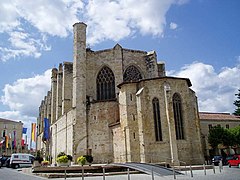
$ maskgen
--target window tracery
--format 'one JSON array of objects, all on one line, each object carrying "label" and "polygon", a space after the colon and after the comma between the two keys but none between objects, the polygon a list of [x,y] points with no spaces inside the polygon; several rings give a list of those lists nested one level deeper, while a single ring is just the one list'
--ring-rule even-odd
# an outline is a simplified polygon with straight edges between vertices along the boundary
[{"label": "window tracery", "polygon": [[97,86],[97,100],[105,100],[114,99],[115,97],[115,78],[113,73],[111,69],[105,66],[99,71],[99,72],[97,76],[96,82]]},{"label": "window tracery", "polygon": [[181,98],[179,94],[175,93],[173,96],[173,103],[174,119],[175,123],[176,137],[177,140],[184,139],[184,127],[182,115],[182,105]]},{"label": "window tracery", "polygon": [[158,98],[155,97],[152,101],[153,109],[154,121],[155,135],[156,141],[162,141],[162,133],[161,124],[160,111],[159,102]]},{"label": "window tracery", "polygon": [[125,71],[123,77],[123,81],[126,82],[133,81],[137,81],[143,78],[142,77],[142,76],[139,70],[133,65],[129,66]]}]

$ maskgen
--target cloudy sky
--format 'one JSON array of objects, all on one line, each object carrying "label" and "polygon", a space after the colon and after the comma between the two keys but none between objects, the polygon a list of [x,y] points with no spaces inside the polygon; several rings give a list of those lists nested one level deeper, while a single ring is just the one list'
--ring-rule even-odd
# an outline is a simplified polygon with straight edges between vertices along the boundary
[{"label": "cloudy sky", "polygon": [[87,42],[91,49],[96,50],[111,48],[117,43],[125,48],[149,51],[155,50],[158,56],[158,60],[166,63],[167,75],[191,78],[192,88],[197,94],[200,111],[217,112],[233,112],[235,108],[233,102],[236,98],[235,94],[240,86],[240,9],[240,0],[127,0],[28,0],[0,0],[0,61],[1,65],[0,78],[0,117],[15,120],[20,120],[24,122],[24,126],[30,128],[30,123],[35,122],[38,115],[38,108],[42,100],[50,88],[50,76],[51,68],[56,67],[63,61],[73,61],[73,41],[72,26],[75,22],[84,21],[87,25]]}]

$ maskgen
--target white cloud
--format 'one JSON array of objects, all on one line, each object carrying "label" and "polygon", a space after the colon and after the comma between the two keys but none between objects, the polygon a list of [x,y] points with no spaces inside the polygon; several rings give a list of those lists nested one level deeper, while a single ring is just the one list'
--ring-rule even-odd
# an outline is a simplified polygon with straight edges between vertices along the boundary
[{"label": "white cloud", "polygon": [[16,81],[12,84],[7,84],[3,90],[4,94],[1,98],[1,100],[3,104],[8,106],[10,110],[6,111],[0,112],[0,117],[3,118],[23,122],[24,126],[24,127],[28,128],[27,132],[28,140],[29,143],[30,139],[31,123],[32,123],[37,121],[38,111],[38,106],[39,108],[41,102],[44,98],[47,93],[50,89],[51,81],[51,70],[47,70],[41,75],[35,75],[34,77],[25,79],[20,79]]},{"label": "white cloud", "polygon": [[14,31],[9,33],[10,37],[8,40],[11,46],[11,48],[4,47],[0,47],[0,52],[1,60],[4,61],[5,61],[11,58],[16,58],[22,56],[31,56],[35,58],[37,58],[41,56],[41,51],[43,50],[47,51],[51,50],[51,47],[47,45],[46,44],[46,36],[44,35],[40,35],[42,36],[41,39],[38,39],[34,37],[32,37],[32,35],[23,31]]},{"label": "white cloud", "polygon": [[140,32],[142,35],[151,34],[155,36],[162,36],[166,22],[165,16],[171,5],[176,4],[182,4],[187,2],[181,1],[169,0],[165,1],[153,0],[149,1],[141,0],[127,0],[123,1],[119,0],[113,1],[105,0],[100,1],[91,1],[86,7],[86,12],[85,16],[88,24],[90,28],[89,31],[89,43],[92,44],[100,42],[105,39],[108,39],[117,41],[125,37],[132,35],[136,32]]},{"label": "white cloud", "polygon": [[[5,61],[9,59],[24,56],[31,56],[36,58],[41,56],[41,52],[49,49],[46,41],[43,41],[44,36],[54,36],[66,38],[65,37],[72,33],[72,26],[75,22],[84,21],[88,26],[88,40],[91,45],[107,40],[111,40],[118,41],[129,36],[133,36],[137,31],[144,35],[148,34],[152,35],[162,37],[166,23],[165,15],[172,5],[181,5],[188,2],[185,0],[166,0],[162,1],[156,0],[151,0],[147,1],[143,0],[100,0],[83,1],[79,0],[57,0],[47,1],[37,0],[33,1],[17,0],[10,0],[8,1],[0,1],[0,10],[1,14],[0,21],[0,36],[8,36],[9,45],[0,45],[0,53],[1,59]],[[12,43],[16,38],[15,34],[19,35],[17,37],[18,42],[21,41],[17,48]],[[19,30],[26,35],[23,40],[20,36],[19,38],[20,33]]]},{"label": "white cloud", "polygon": [[170,25],[170,29],[174,30],[175,29],[179,26],[175,23],[173,22],[171,22]]},{"label": "white cloud", "polygon": [[10,0],[6,1],[0,1],[0,10],[1,14],[0,19],[0,33],[11,30],[12,29],[18,26],[20,23],[18,19],[18,15],[16,6],[14,6],[14,1]]},{"label": "white cloud", "polygon": [[39,0],[31,1],[26,2],[25,0],[11,0],[7,1],[0,1],[0,10],[1,14],[0,19],[0,37],[7,39],[7,42],[0,44],[0,59],[3,61],[14,58],[25,56],[30,56],[36,58],[40,57],[42,51],[48,51],[51,49],[47,44],[47,36],[67,37],[72,30],[72,25],[79,20],[77,17],[79,9],[81,9],[84,4],[80,1],[76,0],[46,1]]},{"label": "white cloud", "polygon": [[5,105],[9,106],[10,110],[16,112],[20,112],[22,116],[35,117],[37,117],[38,113],[38,108],[40,105],[41,100],[42,100],[47,93],[47,92],[50,88],[51,82],[50,84],[51,78],[51,70],[47,70],[43,75],[37,75],[31,78],[25,79],[19,79],[16,81],[11,85],[9,84],[5,85],[4,89],[3,90],[4,94],[1,98],[2,103]]},{"label": "white cloud", "polygon": [[228,67],[222,68],[219,73],[216,72],[212,65],[205,64],[200,62],[195,62],[185,66],[178,72],[173,72],[167,73],[171,76],[175,76],[189,78],[191,81],[193,86],[192,87],[198,97],[198,102],[200,111],[221,112],[230,112],[230,113],[234,112],[235,108],[233,104],[234,100],[236,99],[235,95],[240,87],[240,80],[239,76],[240,72],[240,64],[239,64],[232,68]]}]

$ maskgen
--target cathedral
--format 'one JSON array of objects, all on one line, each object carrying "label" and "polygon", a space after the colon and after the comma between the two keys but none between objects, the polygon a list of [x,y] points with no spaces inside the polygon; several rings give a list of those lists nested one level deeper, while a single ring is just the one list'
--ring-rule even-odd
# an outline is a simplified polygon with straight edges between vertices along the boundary
[{"label": "cathedral", "polygon": [[73,48],[74,46],[73,62],[66,62],[60,63],[58,68],[52,68],[51,87],[41,104],[39,108],[39,116],[37,120],[37,149],[44,151],[45,155],[51,156],[54,164],[57,156],[61,151],[73,156],[75,162],[78,157],[82,155],[93,155],[93,163],[128,162],[144,162],[148,163],[171,162],[178,164],[182,162],[189,164],[202,164],[204,161],[200,132],[200,124],[198,112],[197,98],[194,91],[190,88],[192,84],[188,78],[182,78],[166,76],[164,63],[158,63],[155,51],[146,52],[138,50],[126,49],[117,44],[113,48],[104,50],[94,51],[86,47],[86,31],[87,25],[83,23],[76,23],[73,25],[74,37]]}]

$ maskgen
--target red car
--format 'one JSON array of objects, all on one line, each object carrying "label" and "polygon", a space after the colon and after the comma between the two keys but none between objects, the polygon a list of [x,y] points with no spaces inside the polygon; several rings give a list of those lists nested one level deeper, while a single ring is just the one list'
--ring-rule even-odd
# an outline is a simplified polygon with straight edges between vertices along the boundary
[{"label": "red car", "polygon": [[229,160],[228,159],[229,167],[234,166],[238,166],[240,169],[240,155],[235,155],[234,154],[233,159]]}]

